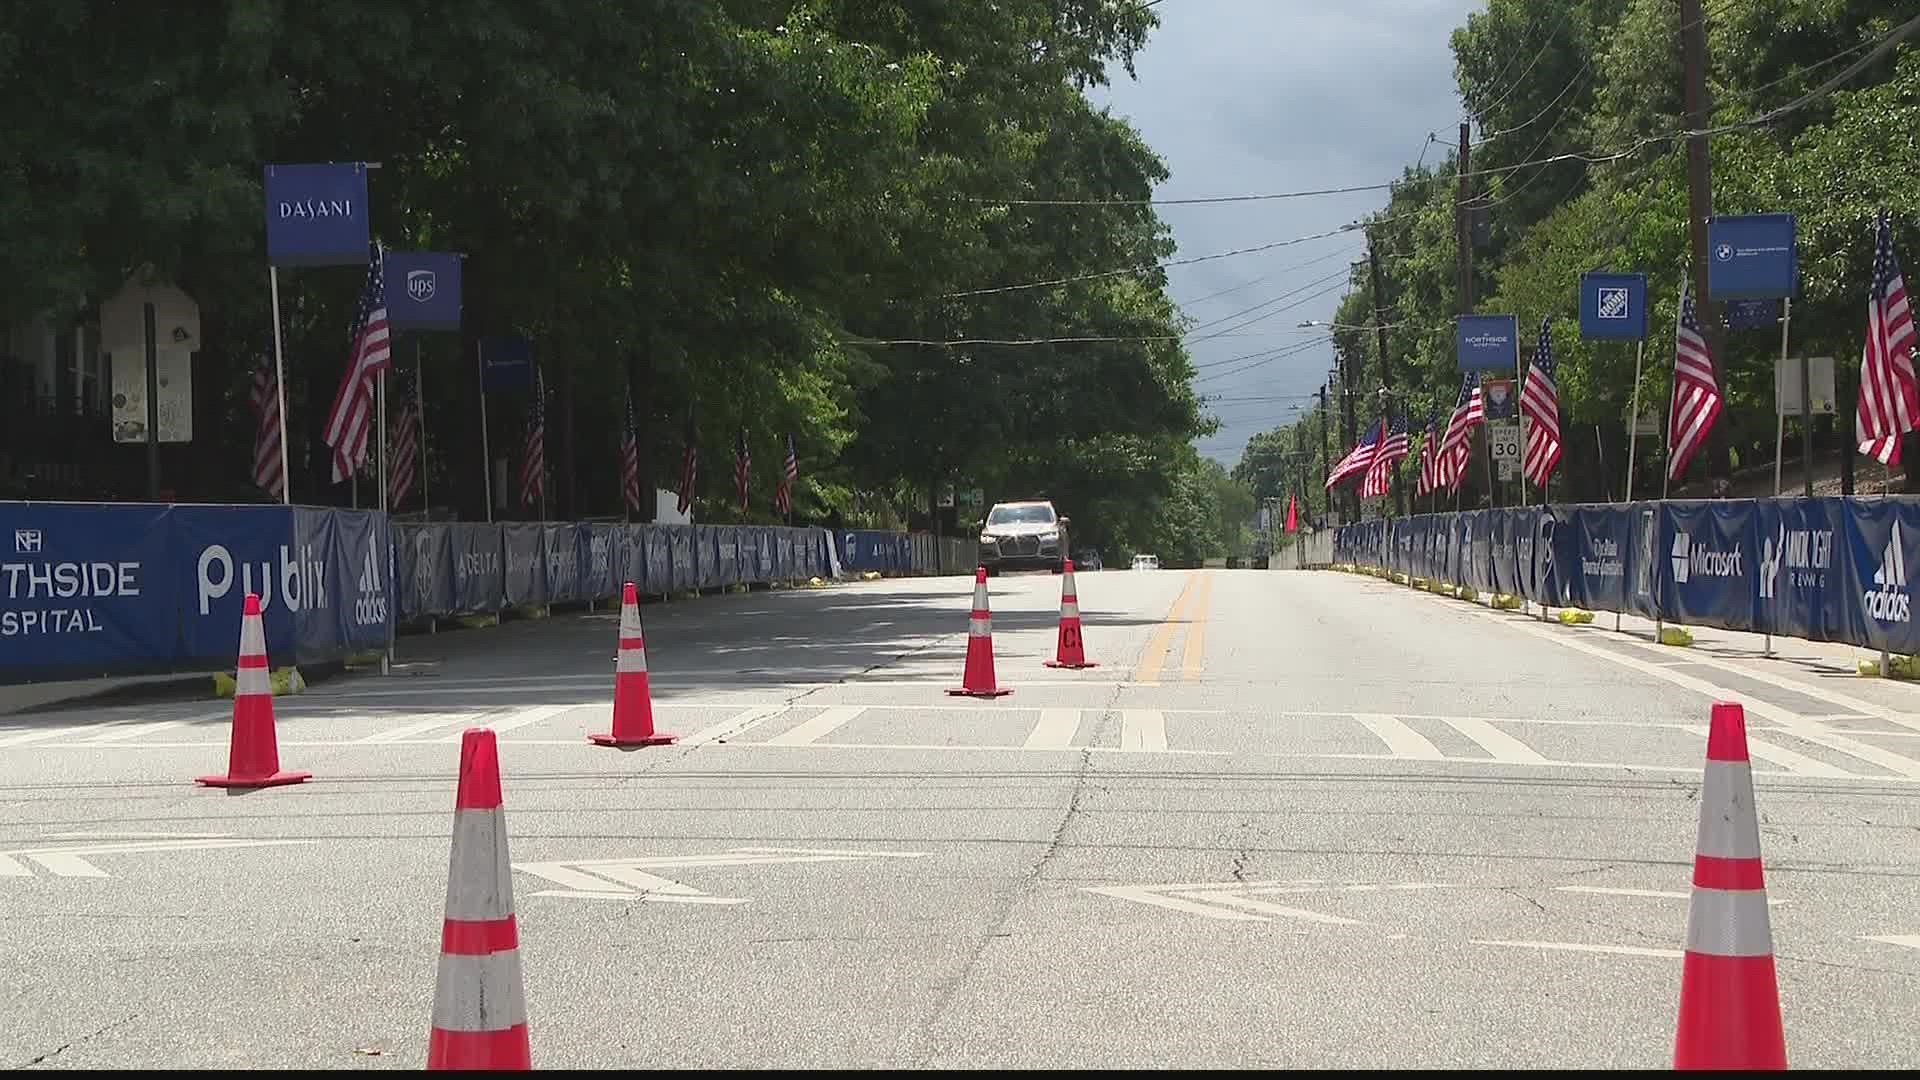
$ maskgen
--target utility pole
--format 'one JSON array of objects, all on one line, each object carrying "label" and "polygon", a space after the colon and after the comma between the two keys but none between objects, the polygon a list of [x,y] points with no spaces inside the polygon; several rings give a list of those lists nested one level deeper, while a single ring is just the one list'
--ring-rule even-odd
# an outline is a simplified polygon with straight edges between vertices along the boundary
[{"label": "utility pole", "polygon": [[1320,403],[1320,427],[1322,438],[1323,478],[1323,493],[1327,506],[1331,507],[1331,495],[1324,492],[1324,486],[1330,475],[1331,462],[1329,436],[1330,421],[1327,396],[1328,392],[1327,384],[1323,383],[1319,391]]},{"label": "utility pole", "polygon": [[[1679,0],[1683,56],[1685,123],[1691,133],[1687,140],[1687,162],[1692,291],[1707,338],[1717,383],[1725,387],[1725,335],[1718,305],[1711,302],[1708,286],[1708,220],[1713,214],[1708,137],[1701,133],[1709,126],[1711,111],[1706,83],[1707,45],[1705,22],[1701,0]],[[1728,444],[1725,425],[1715,423],[1708,435],[1707,476],[1724,475]]]},{"label": "utility pole", "polygon": [[[1393,410],[1393,382],[1387,342],[1387,332],[1384,314],[1384,295],[1377,246],[1369,236],[1368,258],[1370,270],[1382,386],[1386,391],[1386,407],[1389,413]],[[1406,514],[1405,492],[1397,467],[1392,474],[1392,486],[1396,514],[1402,516]]]},{"label": "utility pole", "polygon": [[[1336,340],[1335,354],[1340,384],[1340,395],[1344,444],[1351,449],[1357,441],[1353,378],[1350,363]],[[1357,522],[1361,518],[1359,498],[1357,487],[1349,487],[1346,500],[1350,522]]]},{"label": "utility pole", "polygon": [[[1474,297],[1472,266],[1470,187],[1470,123],[1463,121],[1459,126],[1458,164],[1456,206],[1456,235],[1459,313],[1464,315],[1474,313]],[[1490,506],[1498,506],[1496,475],[1489,458],[1487,485]],[[1475,437],[1483,439],[1491,438],[1484,422]],[[1470,455],[1469,464],[1478,455]]]}]

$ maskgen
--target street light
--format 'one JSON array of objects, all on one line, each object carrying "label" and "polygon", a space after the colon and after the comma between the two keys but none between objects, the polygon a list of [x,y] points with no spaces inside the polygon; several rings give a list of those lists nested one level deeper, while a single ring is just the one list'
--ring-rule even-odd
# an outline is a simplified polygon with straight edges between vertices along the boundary
[{"label": "street light", "polygon": [[1317,320],[1304,320],[1297,324],[1297,329],[1323,328],[1341,330],[1370,330],[1376,328],[1370,325],[1340,324]]}]

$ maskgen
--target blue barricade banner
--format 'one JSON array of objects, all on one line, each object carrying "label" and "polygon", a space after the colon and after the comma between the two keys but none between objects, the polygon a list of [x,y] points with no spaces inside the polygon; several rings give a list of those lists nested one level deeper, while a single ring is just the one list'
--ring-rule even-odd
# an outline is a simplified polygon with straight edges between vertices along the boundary
[{"label": "blue barricade banner", "polygon": [[260,595],[270,663],[292,662],[299,656],[302,640],[294,616],[316,602],[325,603],[327,586],[340,584],[323,535],[308,534],[296,545],[293,511],[283,506],[223,506],[215,507],[175,507],[170,517],[174,527],[176,565],[185,576],[177,660],[233,664],[246,593]]},{"label": "blue barricade banner", "polygon": [[505,600],[508,605],[537,605],[545,602],[544,577],[544,560],[542,548],[544,526],[539,524],[513,523],[503,526],[506,567],[505,580]]},{"label": "blue barricade banner", "polygon": [[[331,654],[335,651],[361,651],[386,646],[394,598],[390,519],[375,511],[327,511],[296,509],[296,529],[302,552],[312,549],[329,551],[338,589],[314,589],[303,615],[298,617],[303,661]],[[328,596],[339,596],[338,603],[330,602]],[[308,538],[327,545],[322,549]]]},{"label": "blue barricade banner", "polygon": [[692,527],[684,525],[655,525],[653,530],[661,535],[667,547],[668,561],[664,586],[660,591],[690,591],[698,588],[697,565],[694,547],[694,533]]},{"label": "blue barricade banner", "polygon": [[1599,506],[1574,506],[1563,509],[1556,533],[1561,545],[1559,560],[1562,570],[1564,604],[1591,610],[1627,610],[1627,558],[1631,548],[1628,513],[1618,508]]},{"label": "blue barricade banner", "polygon": [[777,578],[775,530],[767,528],[755,528],[754,536],[755,568],[754,579],[759,582],[769,582]]},{"label": "blue barricade banner", "polygon": [[[158,665],[173,659],[180,602],[167,506],[0,502],[0,582],[0,682],[104,673],[143,659]],[[234,622],[230,645],[238,647],[238,622]]]},{"label": "blue barricade banner", "polygon": [[739,529],[734,526],[717,526],[708,531],[712,534],[711,561],[704,567],[703,587],[725,586],[737,583],[739,579]]},{"label": "blue barricade banner", "polygon": [[637,535],[630,531],[629,536],[644,547],[643,558],[643,573],[632,578],[637,586],[650,593],[665,594],[673,589],[672,548],[671,539],[665,526],[647,526]]},{"label": "blue barricade banner", "polygon": [[1914,630],[1912,593],[1914,577],[1909,568],[1920,564],[1920,509],[1912,501],[1856,497],[1843,500],[1845,556],[1840,608],[1849,614],[1849,638],[1853,643],[1904,655],[1920,651],[1920,637]]},{"label": "blue barricade banner", "polygon": [[1665,584],[1668,568],[1663,518],[1656,503],[1632,503],[1627,510],[1631,544],[1629,552],[1628,573],[1629,610],[1648,618],[1660,618],[1667,594]]},{"label": "blue barricade banner", "polygon": [[409,619],[451,613],[454,609],[454,597],[449,526],[425,524],[396,527],[396,549],[402,618]]},{"label": "blue barricade banner", "polygon": [[1678,622],[1740,630],[1759,629],[1754,614],[1757,595],[1757,550],[1753,503],[1747,500],[1665,502],[1662,516],[1670,523],[1665,532],[1670,538],[1665,549],[1668,560],[1668,610]]},{"label": "blue barricade banner", "polygon": [[451,551],[453,558],[453,588],[455,612],[490,612],[499,610],[504,601],[504,542],[501,527],[490,524],[462,523],[449,526]]},{"label": "blue barricade banner", "polygon": [[1759,542],[1757,561],[1757,604],[1762,627],[1773,633],[1812,640],[1847,641],[1846,593],[1835,563],[1843,504],[1839,499],[1794,498],[1756,501],[1755,531]]},{"label": "blue barricade banner", "polygon": [[586,595],[581,588],[580,561],[581,535],[587,527],[568,524],[547,524],[544,529],[542,542],[545,573],[545,599],[547,603],[567,603],[586,599]]},{"label": "blue barricade banner", "polygon": [[619,576],[616,569],[624,566],[627,548],[625,527],[615,525],[595,523],[581,526],[579,531],[581,579],[579,586],[579,599],[590,599],[619,595],[625,578]]},{"label": "blue barricade banner", "polygon": [[851,571],[902,571],[911,569],[912,561],[911,538],[909,534],[872,530],[847,530],[839,534],[841,564],[844,569]]},{"label": "blue barricade banner", "polygon": [[796,578],[806,576],[796,551],[796,534],[794,530],[783,528],[778,531],[776,539],[776,565],[778,573],[785,578]]}]

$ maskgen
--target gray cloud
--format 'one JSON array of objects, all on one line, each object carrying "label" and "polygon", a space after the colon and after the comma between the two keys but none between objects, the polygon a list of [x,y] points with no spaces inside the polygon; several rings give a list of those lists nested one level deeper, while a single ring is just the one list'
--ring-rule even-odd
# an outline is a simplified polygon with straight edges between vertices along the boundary
[{"label": "gray cloud", "polygon": [[[1092,101],[1129,120],[1167,163],[1172,175],[1155,194],[1162,199],[1384,184],[1419,157],[1431,131],[1448,144],[1460,114],[1449,36],[1484,0],[1164,0],[1155,8],[1163,24],[1136,59],[1137,81],[1115,67],[1111,86],[1091,92]],[[1214,407],[1223,430],[1201,443],[1202,452],[1232,466],[1249,436],[1288,421],[1325,379],[1333,361],[1330,346],[1320,345],[1273,358],[1232,359],[1309,342],[1318,334],[1297,328],[1305,320],[1329,321],[1341,297],[1340,289],[1277,313],[1325,286],[1316,286],[1297,296],[1199,332],[1209,334],[1267,315],[1231,335],[1190,342],[1203,394],[1220,398],[1275,398],[1267,401],[1224,402]],[[1358,232],[1266,252],[1170,269],[1171,293],[1197,321],[1214,320],[1297,288],[1365,255]],[[1384,190],[1269,202],[1160,208],[1186,258],[1335,229],[1385,204]],[[1212,299],[1195,300],[1262,276],[1268,279]],[[1445,156],[1445,146],[1425,148],[1429,162]],[[1334,252],[1345,252],[1290,271],[1286,269]]]}]

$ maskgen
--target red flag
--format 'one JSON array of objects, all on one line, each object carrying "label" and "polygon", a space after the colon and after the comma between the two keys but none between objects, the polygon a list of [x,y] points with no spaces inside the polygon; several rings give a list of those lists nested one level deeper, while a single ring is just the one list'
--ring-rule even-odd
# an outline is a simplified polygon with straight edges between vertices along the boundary
[{"label": "red flag", "polygon": [[1297,509],[1297,493],[1290,493],[1289,503],[1285,523],[1285,531],[1289,533],[1296,532],[1298,528]]}]

